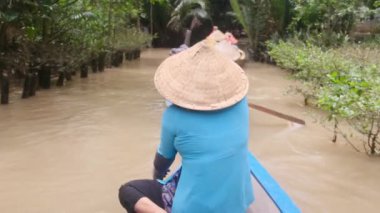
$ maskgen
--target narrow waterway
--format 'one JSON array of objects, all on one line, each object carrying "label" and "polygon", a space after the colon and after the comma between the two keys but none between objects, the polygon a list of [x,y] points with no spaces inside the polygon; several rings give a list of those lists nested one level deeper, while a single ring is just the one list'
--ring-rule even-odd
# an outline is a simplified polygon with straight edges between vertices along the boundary
[{"label": "narrow waterway", "polygon": [[[126,63],[120,68],[110,69],[103,73],[90,74],[88,79],[81,79],[77,77],[62,88],[39,91],[36,97],[24,100],[13,99],[9,106],[0,106],[0,212],[13,213],[49,213],[54,212],[83,213],[124,212],[118,202],[117,193],[120,184],[131,179],[151,177],[152,162],[159,139],[161,113],[165,106],[161,98],[154,88],[153,79],[154,72],[159,63],[168,55],[168,50],[156,49],[143,52],[141,60]],[[378,199],[380,195],[380,159],[368,157],[364,154],[356,152],[343,142],[335,144],[331,143],[331,133],[307,115],[307,109],[303,107],[301,97],[285,95],[287,88],[295,83],[288,79],[286,72],[275,67],[263,64],[250,63],[245,66],[251,84],[248,96],[250,101],[306,120],[307,126],[297,125],[258,111],[251,110],[251,130],[250,149],[304,212],[378,212]]]}]

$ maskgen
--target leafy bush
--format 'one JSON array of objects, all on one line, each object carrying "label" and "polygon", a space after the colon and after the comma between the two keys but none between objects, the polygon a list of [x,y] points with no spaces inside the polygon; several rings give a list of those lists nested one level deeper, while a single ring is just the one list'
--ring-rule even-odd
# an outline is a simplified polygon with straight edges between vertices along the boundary
[{"label": "leafy bush", "polygon": [[[86,0],[74,1],[64,0],[54,1],[50,0],[38,1],[4,0],[0,4],[0,60],[7,62],[2,64],[0,68],[8,70],[13,69],[24,74],[31,67],[40,67],[46,65],[52,66],[61,65],[69,66],[75,69],[82,64],[95,57],[113,49],[115,45],[122,45],[135,48],[143,46],[146,41],[151,40],[144,34],[134,29],[139,28],[139,20],[135,21],[141,11],[141,2],[128,0],[116,1],[98,1]],[[123,28],[124,35],[116,35],[117,28]],[[128,45],[125,44],[127,39]]]},{"label": "leafy bush", "polygon": [[278,43],[268,42],[269,53],[274,59],[278,66],[292,71],[294,78],[301,81],[303,86],[296,90],[305,96],[305,104],[309,98],[315,99],[316,106],[324,110],[328,113],[328,120],[334,121],[334,136],[333,141],[335,142],[339,133],[347,135],[338,128],[341,121],[346,121],[359,133],[367,137],[363,142],[366,152],[373,155],[380,153],[380,63],[378,59],[380,56],[378,47],[369,48],[363,45],[353,44],[344,46],[337,49],[329,49],[325,50],[312,44],[306,44],[297,40],[292,41],[279,41]]},{"label": "leafy bush", "polygon": [[115,37],[114,41],[113,46],[114,49],[118,49],[129,50],[138,49],[149,44],[152,40],[152,36],[149,34],[140,31],[135,28],[128,28],[130,29],[124,28],[120,28],[122,29],[118,29],[115,33]]},{"label": "leafy bush", "polygon": [[359,4],[359,0],[293,0],[295,7],[295,15],[292,23],[290,27],[297,31],[305,31],[309,32],[314,30],[319,32],[324,31],[348,32],[353,25],[355,20],[355,14]]},{"label": "leafy bush", "polygon": [[338,48],[331,50],[334,52],[339,55],[340,55],[346,59],[355,61],[355,63],[365,66],[368,64],[375,64],[380,65],[380,59],[379,61],[380,51],[380,36],[378,36],[364,42],[360,43],[347,43]]}]

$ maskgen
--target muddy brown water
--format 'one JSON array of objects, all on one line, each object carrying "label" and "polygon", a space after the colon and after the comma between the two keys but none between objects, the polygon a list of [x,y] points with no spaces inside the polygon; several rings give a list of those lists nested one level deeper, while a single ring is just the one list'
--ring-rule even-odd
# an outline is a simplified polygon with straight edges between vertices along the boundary
[{"label": "muddy brown water", "polygon": [[[128,180],[139,178],[149,178],[151,174],[153,157],[159,138],[161,114],[165,106],[163,101],[154,88],[153,81],[154,69],[167,56],[168,50],[156,49],[144,51],[141,60],[126,63],[120,68],[108,70],[104,73],[91,74],[88,79],[76,79],[63,87],[38,92],[36,97],[24,100],[13,99],[10,105],[0,107],[0,212],[20,213],[65,212],[71,213],[96,212],[124,212],[118,202],[117,193],[119,185]],[[251,130],[250,149],[304,212],[378,212],[380,193],[380,159],[368,157],[364,154],[355,152],[350,146],[343,142],[335,144],[331,143],[331,132],[317,124],[308,114],[301,97],[285,95],[288,86],[294,84],[287,76],[286,72],[275,67],[263,64],[250,63],[245,66],[251,84],[248,97],[251,102],[277,110],[306,120],[307,126],[296,125],[255,110],[251,110]]]}]

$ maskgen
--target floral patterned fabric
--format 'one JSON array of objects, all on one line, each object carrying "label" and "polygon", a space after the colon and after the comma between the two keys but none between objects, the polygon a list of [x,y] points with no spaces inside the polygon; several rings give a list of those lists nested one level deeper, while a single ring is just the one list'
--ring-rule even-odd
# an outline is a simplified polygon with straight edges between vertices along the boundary
[{"label": "floral patterned fabric", "polygon": [[166,212],[171,213],[172,208],[173,204],[173,201],[175,193],[180,176],[181,172],[181,169],[179,169],[173,174],[169,180],[165,183],[164,184],[162,188],[162,200],[163,200]]}]

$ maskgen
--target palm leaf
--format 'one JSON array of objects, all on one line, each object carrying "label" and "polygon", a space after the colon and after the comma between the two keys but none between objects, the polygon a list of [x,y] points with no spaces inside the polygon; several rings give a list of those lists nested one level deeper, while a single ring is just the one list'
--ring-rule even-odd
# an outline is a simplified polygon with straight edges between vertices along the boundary
[{"label": "palm leaf", "polygon": [[188,17],[193,16],[200,18],[207,18],[208,14],[206,8],[207,6],[206,1],[202,0],[183,0],[181,1],[176,1],[176,6],[167,25],[167,27],[175,31],[179,31],[183,28]]}]

